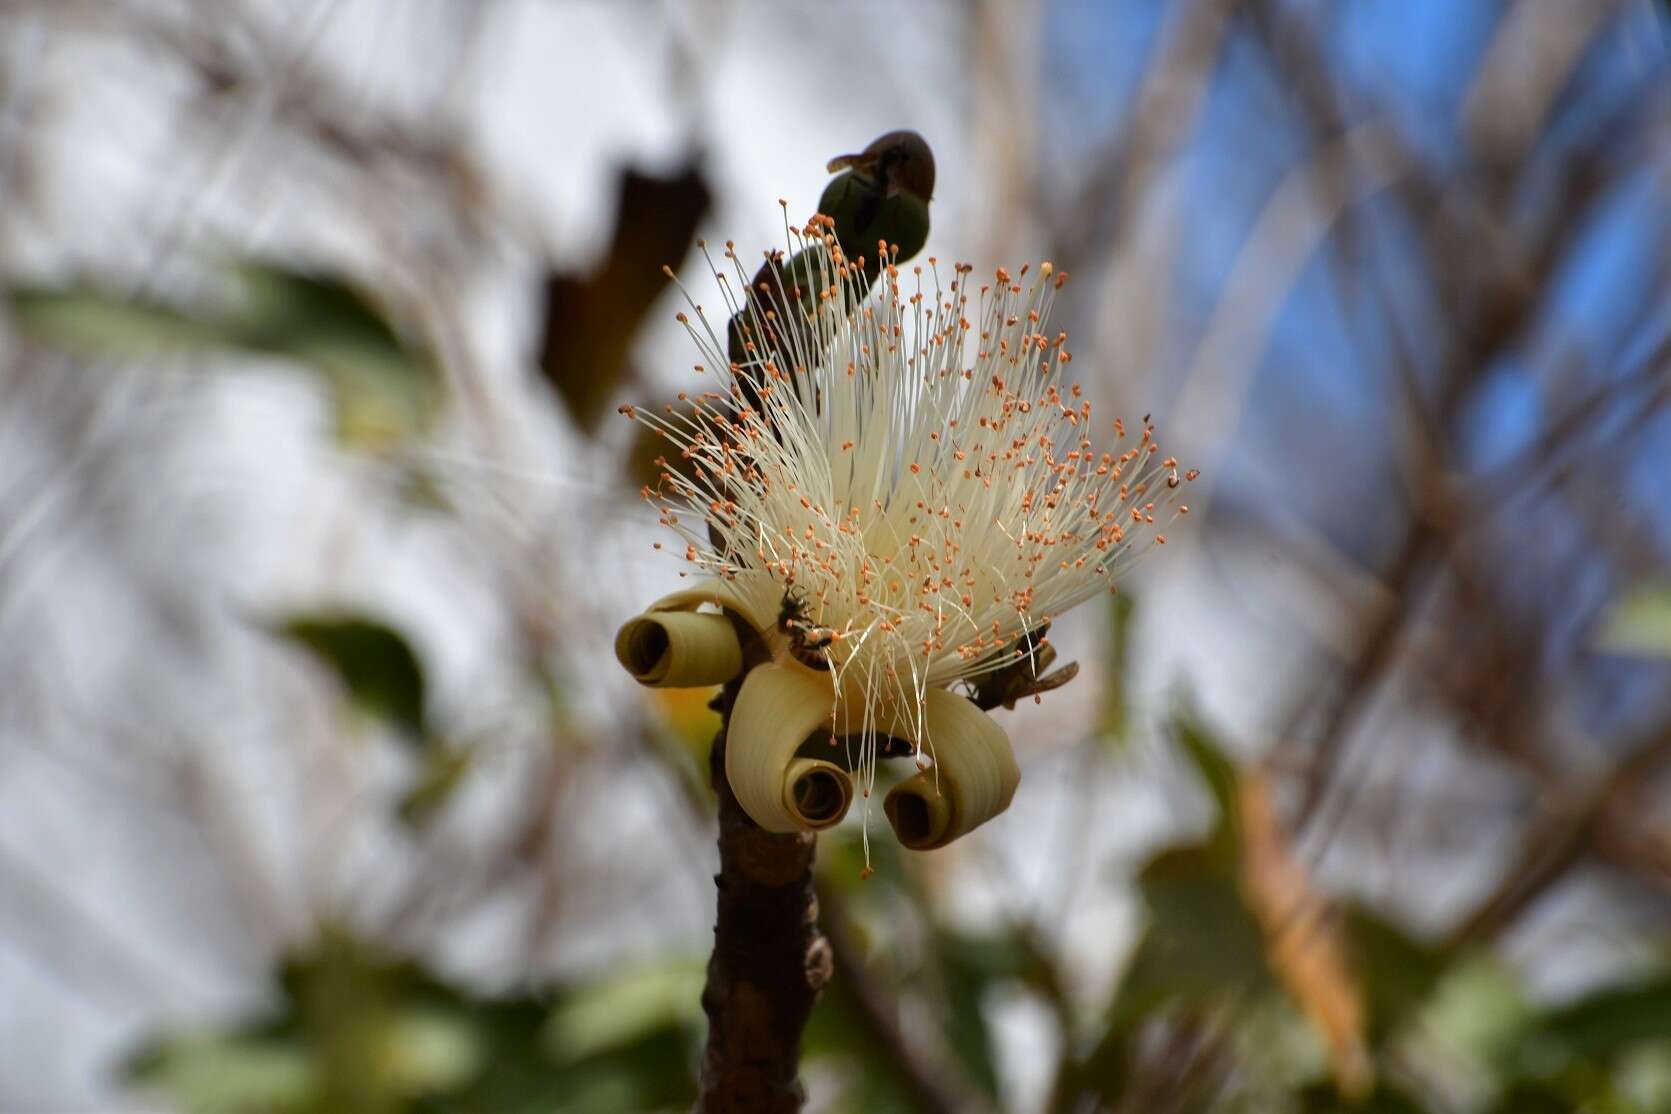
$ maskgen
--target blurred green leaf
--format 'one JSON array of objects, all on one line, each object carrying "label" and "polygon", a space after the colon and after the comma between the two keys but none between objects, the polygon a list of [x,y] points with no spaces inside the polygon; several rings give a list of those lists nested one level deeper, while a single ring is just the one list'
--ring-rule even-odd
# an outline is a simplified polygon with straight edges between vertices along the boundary
[{"label": "blurred green leaf", "polygon": [[383,956],[376,948],[340,930],[327,929],[312,953],[286,963],[279,976],[288,1004],[307,1036],[319,1066],[320,1086],[317,1108],[323,1111],[362,1111],[368,1114],[399,1111],[408,1092],[390,1047],[390,1034],[401,1007],[427,982],[415,965]]},{"label": "blurred green leaf", "polygon": [[1365,990],[1368,1009],[1368,1035],[1373,1044],[1384,1040],[1405,1020],[1419,1011],[1446,973],[1452,958],[1442,950],[1420,943],[1389,922],[1362,907],[1351,905],[1343,910],[1344,934],[1354,967]]},{"label": "blurred green leaf", "polygon": [[1618,1090],[1642,1111],[1671,1111],[1671,1041],[1659,1041],[1632,1048],[1621,1056],[1616,1072]]},{"label": "blurred green leaf", "polygon": [[1333,1084],[1320,1083],[1309,1086],[1302,1091],[1299,1097],[1299,1111],[1303,1114],[1426,1114],[1427,1108],[1402,1090],[1382,1082],[1369,1095],[1359,1102],[1351,1102],[1341,1098]]},{"label": "blurred green leaf", "polygon": [[322,613],[292,617],[278,627],[278,632],[305,648],[336,674],[356,706],[366,713],[388,720],[413,744],[428,741],[424,718],[425,680],[419,661],[404,637],[386,624],[364,616],[345,613]]},{"label": "blurred green leaf", "polygon": [[15,287],[7,292],[8,307],[19,326],[46,341],[84,353],[118,356],[154,356],[219,349],[286,358],[321,375],[331,397],[338,438],[349,447],[379,449],[423,430],[431,417],[439,387],[433,359],[421,347],[407,342],[364,294],[340,278],[307,274],[276,264],[249,260],[234,267],[220,303],[186,306],[126,298],[86,283],[59,288]]},{"label": "blurred green leaf", "polygon": [[940,983],[946,994],[946,1013],[943,1020],[948,1042],[974,1084],[990,1098],[1000,1097],[996,1047],[983,1008],[988,994],[996,983],[1015,982],[1038,986],[1045,980],[1034,953],[1011,931],[976,935],[943,930],[936,933],[932,952],[940,966]]},{"label": "blurred green leaf", "polygon": [[1323,1037],[1292,998],[1275,995],[1266,995],[1247,1002],[1236,1011],[1233,1027],[1227,1028],[1227,1036],[1236,1051],[1236,1058],[1258,1090],[1265,1093],[1302,1094],[1314,1083],[1337,1096],[1342,1092],[1331,1077],[1327,1048]]},{"label": "blurred green leaf", "polygon": [[[1322,1040],[1333,1090],[1351,1098],[1373,1093],[1374,1069],[1365,1031],[1364,993],[1356,967],[1364,960],[1288,848],[1263,774],[1241,771],[1198,719],[1184,712],[1174,722],[1172,735],[1203,781],[1218,813],[1210,833],[1199,843],[1164,851],[1152,858],[1136,880],[1150,916],[1107,1017],[1107,1031],[1098,1051],[1116,1065],[1092,1084],[1104,1101],[1112,1101],[1123,1087],[1129,1040],[1145,1023],[1166,1013],[1198,1018],[1222,1005],[1239,1024],[1252,1024],[1280,989]],[[1363,941],[1383,959],[1395,955],[1402,940],[1366,919]],[[1273,1048],[1269,1066],[1295,1061]],[[1079,1072],[1092,1080],[1086,1062]]]},{"label": "blurred green leaf", "polygon": [[338,278],[305,273],[272,264],[252,261],[239,264],[234,272],[241,286],[238,308],[234,313],[243,343],[253,348],[291,352],[301,358],[327,362],[342,353],[358,359],[404,361],[405,349],[394,328],[363,294]]},{"label": "blurred green leaf", "polygon": [[916,1114],[920,1108],[913,1100],[891,1057],[879,1057],[869,1042],[869,1026],[853,996],[850,982],[838,974],[827,986],[814,1009],[803,1035],[803,1062],[826,1070],[840,1080],[842,1091],[834,1110],[886,1114]]},{"label": "blurred green leaf", "polygon": [[1149,920],[1114,1002],[1115,1017],[1123,1023],[1172,1002],[1197,1004],[1238,992],[1272,986],[1262,933],[1239,888],[1238,771],[1203,727],[1189,714],[1179,714],[1173,725],[1173,735],[1202,778],[1218,812],[1213,831],[1203,843],[1163,851],[1150,860],[1136,880],[1149,912]]},{"label": "blurred green leaf", "polygon": [[1489,1108],[1489,1114],[1572,1114],[1577,1108],[1570,1097],[1554,1081],[1520,1080],[1508,1087]]},{"label": "blurred green leaf", "polygon": [[560,1060],[577,1060],[629,1046],[655,1032],[668,1029],[695,1028],[703,1023],[700,1001],[706,970],[700,959],[651,965],[619,974],[575,992],[552,1013],[547,1035]]},{"label": "blurred green leaf", "polygon": [[1129,704],[1130,643],[1135,601],[1128,593],[1122,593],[1108,597],[1109,654],[1105,679],[1106,685],[1100,735],[1111,744],[1122,745],[1129,740],[1131,728],[1131,715]]},{"label": "blurred green leaf", "polygon": [[1117,1021],[1138,1018],[1170,1003],[1197,1005],[1238,993],[1272,987],[1259,926],[1241,898],[1234,873],[1215,848],[1198,846],[1167,851],[1154,858],[1139,876],[1139,885],[1149,911],[1149,922],[1114,1000]]},{"label": "blurred green leaf", "polygon": [[668,177],[656,177],[628,169],[620,174],[616,222],[612,239],[601,263],[585,278],[553,273],[547,277],[544,292],[544,322],[538,365],[581,429],[593,432],[612,398],[627,379],[627,357],[648,311],[669,284],[662,267],[677,267],[684,258],[711,203],[711,193],[695,161]]},{"label": "blurred green leaf", "polygon": [[569,1077],[549,1056],[544,1035],[551,1008],[546,1002],[530,997],[472,1003],[468,1011],[482,1045],[489,1052],[482,1070],[464,1086],[427,1100],[422,1110],[462,1114],[551,1114],[568,1092]]},{"label": "blurred green leaf", "polygon": [[443,808],[463,781],[471,766],[474,754],[470,749],[443,746],[432,746],[425,749],[423,765],[412,787],[403,795],[397,811],[402,821],[415,828],[422,828]]},{"label": "blurred green leaf", "polygon": [[1173,728],[1174,736],[1200,775],[1218,813],[1210,843],[1220,855],[1234,861],[1238,836],[1236,830],[1238,810],[1237,797],[1239,774],[1234,764],[1201,724],[1192,716],[1184,714],[1175,718]]},{"label": "blurred green leaf", "polygon": [[1516,1066],[1525,1039],[1537,1017],[1516,979],[1504,967],[1489,958],[1476,956],[1459,962],[1441,979],[1421,1017],[1422,1025],[1441,1046],[1467,1056],[1500,1077]]},{"label": "blurred green leaf", "polygon": [[1641,585],[1627,592],[1607,614],[1597,641],[1598,648],[1616,653],[1671,658],[1671,584]]},{"label": "blurred green leaf", "polygon": [[[687,1111],[696,1093],[695,1069],[699,1055],[702,1027],[680,1023],[646,1029],[629,1042],[577,1061],[559,1061],[561,1087],[554,1108],[561,1114],[616,1114],[621,1111]],[[488,1103],[461,1109],[497,1111],[501,1108]]]},{"label": "blurred green leaf", "polygon": [[1148,921],[1114,999],[1111,1028],[1123,1029],[1170,1004],[1198,1005],[1269,981],[1260,928],[1239,892],[1236,822],[1237,771],[1213,741],[1189,714],[1180,714],[1173,723],[1174,737],[1201,777],[1217,811],[1212,831],[1203,843],[1163,851],[1150,860],[1136,880],[1148,911]]},{"label": "blurred green leaf", "polygon": [[18,327],[39,340],[86,356],[151,355],[232,344],[234,338],[222,327],[161,303],[135,303],[88,285],[57,288],[13,286],[5,293],[9,313]]},{"label": "blurred green leaf", "polygon": [[698,1009],[699,985],[676,1010],[651,1007],[674,993],[671,981],[654,994],[645,990],[656,981],[636,972],[624,988],[611,981],[536,997],[484,998],[452,987],[412,961],[396,958],[340,930],[325,929],[311,949],[284,962],[278,973],[278,1000],[269,1018],[212,1035],[195,1034],[157,1042],[129,1061],[129,1078],[168,1097],[192,1114],[607,1114],[686,1109],[695,1095],[695,1065],[701,1026],[689,1016]]},{"label": "blurred green leaf", "polygon": [[404,343],[393,327],[362,293],[338,278],[306,274],[263,263],[246,263],[237,269],[241,295],[235,314],[246,348],[283,355],[320,371],[331,389],[339,438],[346,444],[378,449],[421,431],[428,424],[436,383],[431,359]]},{"label": "blurred green leaf", "polygon": [[1671,976],[1661,976],[1651,980],[1598,990],[1545,1016],[1537,1027],[1537,1038],[1558,1042],[1570,1055],[1586,1058],[1611,1058],[1639,1043],[1657,1040],[1671,1040]]},{"label": "blurred green leaf", "polygon": [[[849,902],[873,906],[874,902],[899,899],[906,885],[902,849],[894,839],[871,839],[867,851],[860,830],[843,826],[820,834],[815,868],[820,888],[829,888]],[[914,895],[906,895],[905,900],[918,901]]]},{"label": "blurred green leaf", "polygon": [[128,1077],[139,1086],[168,1095],[186,1114],[278,1114],[309,1109],[317,1087],[316,1069],[307,1048],[295,1041],[248,1034],[208,1034],[175,1038],[145,1048],[128,1060]]},{"label": "blurred green leaf", "polygon": [[416,1008],[399,1013],[391,1019],[386,1039],[389,1075],[395,1086],[403,1092],[418,1094],[441,1092],[458,1087],[473,1077],[483,1063],[485,1051],[475,1027],[465,1013],[429,1008]]},{"label": "blurred green leaf", "polygon": [[1511,972],[1487,956],[1465,960],[1442,979],[1423,1018],[1426,1033],[1440,1047],[1478,1069],[1482,1086],[1495,1095],[1488,1114],[1580,1110],[1634,1114],[1662,1110],[1651,1073],[1638,1076],[1625,1069],[1652,1062],[1656,1053],[1664,1058],[1664,1080],[1671,1084],[1671,977],[1662,973],[1647,979],[1597,990],[1569,1004],[1542,1012],[1533,1006]]},{"label": "blurred green leaf", "polygon": [[1066,1090],[1071,1094],[1095,1096],[1099,1101],[1098,1109],[1109,1107],[1117,1108],[1131,1080],[1140,1014],[1132,1013],[1118,1016],[1107,1025],[1100,1039],[1089,1054],[1070,1067]]}]

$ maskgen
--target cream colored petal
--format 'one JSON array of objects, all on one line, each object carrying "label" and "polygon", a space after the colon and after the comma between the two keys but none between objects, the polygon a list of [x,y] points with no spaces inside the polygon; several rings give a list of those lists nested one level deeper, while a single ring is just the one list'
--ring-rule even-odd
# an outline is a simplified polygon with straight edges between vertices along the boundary
[{"label": "cream colored petal", "polygon": [[1006,734],[996,721],[964,697],[937,687],[926,692],[923,739],[901,724],[893,733],[911,740],[934,759],[934,767],[910,778],[891,789],[884,802],[884,811],[901,842],[910,849],[925,850],[940,847],[988,821],[1009,807],[1021,776]]},{"label": "cream colored petal", "polygon": [[799,757],[790,763],[783,782],[783,799],[785,808],[799,824],[809,830],[821,830],[835,825],[844,817],[852,801],[853,791],[851,775],[841,766],[827,760]]},{"label": "cream colored petal", "polygon": [[[725,581],[709,578],[656,600],[643,614],[624,624],[614,640],[617,659],[640,683],[657,687],[699,687],[727,682],[741,672],[741,647],[731,622],[717,610],[723,608],[740,613],[748,623],[755,623],[748,601]],[[698,611],[707,604],[713,611]]]},{"label": "cream colored petal", "polygon": [[724,683],[735,677],[742,669],[742,647],[731,619],[725,614],[664,610],[647,612],[623,625],[615,636],[615,651],[618,661],[641,684],[658,687],[698,687]]},{"label": "cream colored petal", "polygon": [[[765,631],[775,626],[775,615],[771,614],[762,593],[744,590],[746,586],[737,582],[710,578],[703,580],[661,598],[647,608],[646,613],[671,610],[691,611],[703,604],[710,604],[736,612],[751,626],[758,630]],[[773,599],[779,593],[765,593]]]},{"label": "cream colored petal", "polygon": [[662,597],[647,607],[645,612],[672,611],[693,611],[704,604],[711,604],[717,607],[735,607],[734,593],[720,580],[703,580]]},{"label": "cream colored petal", "polygon": [[[796,758],[796,751],[812,732],[829,726],[834,694],[829,675],[791,663],[767,663],[748,672],[732,711],[726,745],[726,774],[733,792],[749,816],[766,831],[789,832],[825,828],[840,820],[853,794],[849,774],[834,763]],[[840,795],[839,807],[832,805],[828,793]]]}]

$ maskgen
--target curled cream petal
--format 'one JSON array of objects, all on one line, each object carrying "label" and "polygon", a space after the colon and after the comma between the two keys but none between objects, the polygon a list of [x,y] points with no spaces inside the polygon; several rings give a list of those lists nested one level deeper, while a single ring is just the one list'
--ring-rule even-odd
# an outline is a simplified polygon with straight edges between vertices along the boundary
[{"label": "curled cream petal", "polygon": [[709,604],[735,612],[757,630],[765,631],[775,626],[776,619],[771,610],[771,601],[781,597],[781,588],[774,594],[742,591],[736,584],[718,579],[706,579],[661,598],[647,608],[645,612],[674,611],[693,611],[703,604]]},{"label": "curled cream petal", "polygon": [[[830,723],[834,696],[830,676],[793,663],[765,663],[747,674],[732,710],[726,745],[726,776],[737,799],[749,816],[762,828],[776,833],[815,830],[838,822],[851,798],[851,782],[844,771],[830,763],[796,758],[796,752],[809,735]],[[825,793],[840,792],[842,803],[832,811]]]},{"label": "curled cream petal", "polygon": [[851,803],[853,792],[851,775],[842,767],[826,760],[800,757],[790,763],[783,781],[783,801],[785,809],[807,830],[820,830],[835,825],[844,817]]},{"label": "curled cream petal", "polygon": [[724,683],[739,674],[742,666],[741,645],[731,619],[724,614],[668,610],[650,611],[625,623],[615,638],[615,654],[622,665],[639,683],[656,687],[698,687]]},{"label": "curled cream petal", "polygon": [[995,720],[964,697],[942,689],[929,689],[925,695],[924,730],[920,739],[902,728],[894,732],[915,742],[934,759],[934,767],[905,780],[887,794],[884,811],[902,844],[915,851],[941,847],[1004,811],[1010,803],[1021,777],[1008,737]]},{"label": "curled cream petal", "polygon": [[[706,580],[661,598],[619,629],[614,643],[617,660],[642,684],[658,687],[699,687],[727,682],[742,671],[741,645],[729,619],[718,611],[721,607],[741,614],[748,623],[758,626],[754,612],[760,609],[722,580]],[[715,610],[698,611],[707,604]]]}]

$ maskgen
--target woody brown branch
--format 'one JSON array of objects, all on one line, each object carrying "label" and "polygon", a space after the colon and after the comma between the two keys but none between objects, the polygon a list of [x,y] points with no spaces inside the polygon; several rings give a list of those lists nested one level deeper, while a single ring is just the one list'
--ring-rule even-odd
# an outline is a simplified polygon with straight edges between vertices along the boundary
[{"label": "woody brown branch", "polygon": [[799,1111],[806,1097],[799,1076],[802,1032],[832,971],[831,952],[818,926],[818,907],[812,875],[816,841],[811,833],[779,834],[763,831],[746,814],[732,792],[725,774],[725,748],[731,710],[742,683],[740,678],[727,684],[718,702],[723,724],[711,751],[710,772],[718,803],[720,864],[714,946],[701,1001],[710,1024],[695,1110],[700,1114],[774,1114]]}]

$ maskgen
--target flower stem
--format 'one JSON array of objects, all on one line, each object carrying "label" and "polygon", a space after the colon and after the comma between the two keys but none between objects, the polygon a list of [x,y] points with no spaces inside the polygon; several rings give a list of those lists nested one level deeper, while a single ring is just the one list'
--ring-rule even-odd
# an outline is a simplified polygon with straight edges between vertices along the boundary
[{"label": "flower stem", "polygon": [[798,1074],[803,1029],[832,970],[831,951],[819,928],[812,869],[817,838],[810,834],[773,834],[760,829],[737,802],[725,775],[725,747],[732,705],[742,684],[740,677],[726,685],[717,703],[723,721],[710,755],[710,774],[718,799],[720,871],[716,876],[717,910],[714,945],[701,1002],[710,1023],[695,1111],[699,1114],[726,1112],[770,1114],[800,1111],[806,1095]]}]

